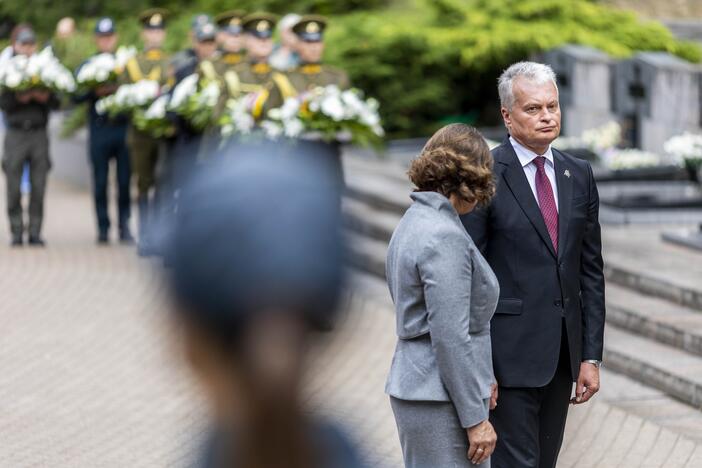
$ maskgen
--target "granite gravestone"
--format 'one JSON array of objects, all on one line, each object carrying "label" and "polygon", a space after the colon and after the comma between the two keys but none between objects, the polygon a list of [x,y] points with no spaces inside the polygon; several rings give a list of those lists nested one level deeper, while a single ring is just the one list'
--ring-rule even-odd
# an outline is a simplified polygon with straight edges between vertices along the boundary
[{"label": "granite gravestone", "polygon": [[543,62],[550,65],[556,73],[558,78],[559,94],[562,113],[562,135],[578,137],[586,130],[599,127],[617,118],[612,112],[610,83],[611,79],[611,60],[608,55],[594,48],[577,45],[566,45],[544,53],[541,58]]},{"label": "granite gravestone", "polygon": [[613,98],[614,110],[624,126],[627,143],[646,151],[662,154],[665,141],[671,137],[687,131],[700,132],[700,69],[692,64],[670,54],[661,52],[641,52],[628,59],[616,63],[613,68]]}]

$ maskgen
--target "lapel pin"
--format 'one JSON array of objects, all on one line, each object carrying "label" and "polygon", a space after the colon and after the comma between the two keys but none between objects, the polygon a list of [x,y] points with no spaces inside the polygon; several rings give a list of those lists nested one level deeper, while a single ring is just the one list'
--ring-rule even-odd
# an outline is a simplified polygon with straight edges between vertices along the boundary
[{"label": "lapel pin", "polygon": [[571,176],[571,174],[569,170],[565,170],[564,175],[568,178],[572,177]]}]

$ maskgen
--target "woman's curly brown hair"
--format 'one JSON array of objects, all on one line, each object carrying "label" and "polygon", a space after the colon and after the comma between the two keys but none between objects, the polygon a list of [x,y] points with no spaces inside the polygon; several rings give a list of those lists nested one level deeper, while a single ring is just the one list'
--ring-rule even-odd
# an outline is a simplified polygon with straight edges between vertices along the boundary
[{"label": "woman's curly brown hair", "polygon": [[450,124],[437,131],[426,144],[419,157],[412,161],[408,174],[410,179],[416,186],[419,191],[435,191],[447,197],[454,194],[468,203],[476,202],[480,205],[487,205],[495,192],[495,183],[492,171],[493,159],[487,144],[481,134],[474,128],[464,124]]}]

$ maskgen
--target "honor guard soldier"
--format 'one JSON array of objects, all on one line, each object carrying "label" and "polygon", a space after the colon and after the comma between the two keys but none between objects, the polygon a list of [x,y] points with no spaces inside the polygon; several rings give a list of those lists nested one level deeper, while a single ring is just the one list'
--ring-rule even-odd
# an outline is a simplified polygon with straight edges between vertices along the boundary
[{"label": "honor guard soldier", "polygon": [[196,36],[196,32],[201,25],[212,23],[210,16],[203,13],[193,15],[191,22],[191,28],[189,32],[189,36],[191,43],[191,47],[176,53],[171,59],[169,68],[176,82],[188,75],[177,76],[178,71],[181,70],[194,69],[198,61],[196,50],[198,42]]},{"label": "honor guard soldier", "polygon": [[[155,186],[156,178],[156,167],[158,162],[161,140],[140,131],[130,124],[127,134],[127,142],[131,158],[131,164],[133,172],[137,179],[139,220],[139,236],[138,251],[140,255],[146,255],[150,252],[148,237],[150,216],[154,210],[154,202],[155,194],[151,193]],[[143,80],[157,81],[162,87],[168,80],[168,58],[163,50],[163,45],[166,35],[166,19],[168,12],[164,9],[149,9],[139,14],[139,19],[142,25],[142,37],[144,48],[139,54],[128,61],[126,65],[126,77],[131,84]]]},{"label": "honor guard soldier", "polygon": [[[111,117],[97,113],[95,105],[98,100],[115,92],[119,86],[115,83],[108,83],[75,98],[79,102],[89,102],[89,152],[93,173],[94,197],[98,227],[98,244],[107,244],[110,221],[108,213],[108,196],[109,164],[111,159],[116,159],[118,188],[118,216],[120,240],[124,243],[133,243],[133,238],[129,229],[130,207],[130,183],[131,173],[129,153],[126,143],[126,134],[128,121],[126,117]],[[103,17],[96,24],[94,32],[98,53],[115,53],[118,40],[114,22],[111,18]]]},{"label": "honor guard soldier", "polygon": [[241,84],[241,91],[246,93],[256,89],[259,94],[254,106],[253,113],[254,117],[258,118],[262,116],[265,110],[281,106],[286,98],[295,96],[297,94],[294,87],[284,74],[275,70],[269,65],[268,60],[274,46],[272,38],[276,22],[276,16],[266,13],[255,13],[246,16],[243,20],[242,24],[244,31],[244,41],[247,52],[247,61],[234,68]]},{"label": "honor guard soldier", "polygon": [[240,63],[244,60],[244,54],[242,20],[245,14],[242,10],[234,10],[219,14],[215,18],[215,22],[218,27],[217,40],[219,51],[219,56],[217,62],[218,67],[222,71]]},{"label": "honor guard soldier", "polygon": [[288,74],[288,78],[298,92],[301,93],[320,86],[335,85],[342,89],[347,89],[350,85],[348,76],[345,72],[323,64],[322,62],[324,50],[324,32],[327,26],[326,18],[316,15],[305,15],[291,28],[298,38],[297,48],[300,59],[300,66]]},{"label": "honor guard soldier", "polygon": [[[49,141],[47,130],[48,119],[50,110],[58,108],[59,100],[52,92],[42,89],[32,89],[16,92],[6,89],[0,93],[0,108],[4,113],[6,128],[2,168],[6,176],[7,208],[13,246],[22,246],[25,228],[23,220],[21,185],[24,168],[28,163],[31,186],[29,208],[28,243],[33,246],[44,246],[44,242],[40,236],[43,218],[43,206],[46,182],[50,168]],[[18,32],[12,47],[12,54],[30,56],[37,52],[36,34],[29,28],[24,28]]]},{"label": "honor guard soldier", "polygon": [[[188,174],[198,155],[202,139],[202,132],[194,128],[182,118],[176,117],[176,132],[175,141],[169,158],[171,158],[170,164],[173,164],[175,189],[180,185]],[[218,79],[213,63],[216,51],[216,40],[217,27],[212,23],[205,23],[197,26],[194,33],[195,41],[195,54],[196,60],[187,64],[183,67],[176,71],[176,86],[182,79],[195,73],[210,80]]]}]

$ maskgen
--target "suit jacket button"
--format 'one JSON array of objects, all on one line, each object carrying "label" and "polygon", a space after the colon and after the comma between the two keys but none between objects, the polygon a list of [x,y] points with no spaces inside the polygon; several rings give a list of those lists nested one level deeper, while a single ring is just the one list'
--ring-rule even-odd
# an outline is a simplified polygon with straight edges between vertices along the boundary
[{"label": "suit jacket button", "polygon": [[554,305],[557,307],[562,307],[562,301],[560,300],[556,300],[555,302],[554,300]]}]

